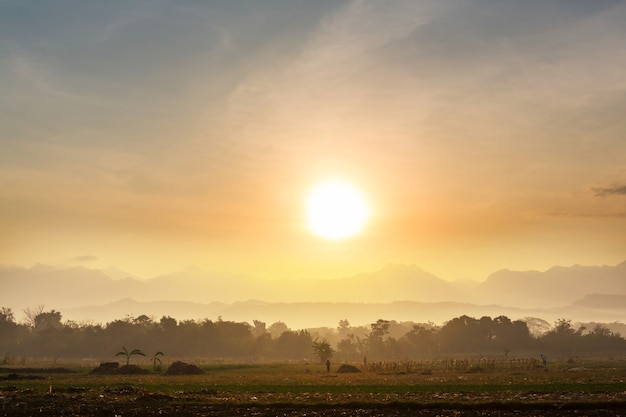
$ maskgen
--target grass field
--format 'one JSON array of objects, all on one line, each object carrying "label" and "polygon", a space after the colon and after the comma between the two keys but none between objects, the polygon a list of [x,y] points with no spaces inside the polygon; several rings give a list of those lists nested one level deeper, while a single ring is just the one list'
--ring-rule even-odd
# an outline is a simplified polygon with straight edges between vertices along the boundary
[{"label": "grass field", "polygon": [[56,373],[49,369],[29,369],[16,367],[0,370],[0,396],[2,400],[2,415],[107,415],[111,416],[152,415],[379,415],[494,415],[579,415],[626,415],[626,360],[590,360],[575,364],[556,363],[534,368],[498,366],[487,369],[476,368],[454,369],[433,363],[413,372],[366,372],[343,374],[327,371],[323,365],[299,364],[234,364],[202,365],[203,375],[170,376],[159,373],[140,375],[92,375],[89,368],[66,366],[72,373]]}]

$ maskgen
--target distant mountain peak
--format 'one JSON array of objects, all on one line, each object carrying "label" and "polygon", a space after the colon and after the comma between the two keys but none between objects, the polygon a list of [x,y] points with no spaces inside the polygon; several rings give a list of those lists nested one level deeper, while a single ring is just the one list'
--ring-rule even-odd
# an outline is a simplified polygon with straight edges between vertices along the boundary
[{"label": "distant mountain peak", "polygon": [[[365,305],[373,303],[392,303],[399,300],[427,303],[473,303],[477,305],[505,305],[516,308],[562,308],[590,294],[626,294],[626,261],[616,266],[585,266],[555,267],[545,271],[513,271],[506,269],[493,273],[484,282],[452,281],[444,280],[411,264],[389,263],[376,271],[327,280],[304,279],[266,280],[225,272],[211,272],[192,267],[183,272],[168,274],[146,280],[138,280],[131,277],[114,280],[106,270],[84,267],[65,267],[36,264],[31,267],[0,268],[0,280],[2,287],[0,294],[0,306],[7,306],[19,311],[28,306],[42,304],[61,311],[92,305],[102,305],[126,297],[115,306],[117,314],[145,313],[135,305],[167,300],[169,310],[150,310],[166,314],[184,313],[184,308],[176,303],[200,303],[190,308],[196,315],[203,311],[202,305],[215,307],[225,303],[231,303],[238,308],[270,309],[269,303],[279,305],[300,303],[305,304],[324,302],[332,304],[349,302]],[[601,306],[605,303],[620,307],[623,299],[594,296],[580,302],[574,306],[586,314],[585,305]]]},{"label": "distant mountain peak", "polygon": [[573,265],[568,267],[555,266],[543,272],[537,271],[517,271],[503,270],[493,273],[480,285],[480,293],[486,296],[503,300],[511,305],[545,305],[557,303],[566,304],[593,292],[626,294],[626,271],[618,266],[614,267],[608,266],[604,267]]},{"label": "distant mountain peak", "polygon": [[139,280],[140,278],[134,274],[130,273],[127,272],[112,266],[102,269],[102,272],[111,278],[116,280],[129,279],[134,279]]},{"label": "distant mountain peak", "polygon": [[601,309],[622,309],[626,308],[626,294],[601,294],[595,293],[587,295],[581,299],[574,301],[573,305],[578,306],[590,308]]}]

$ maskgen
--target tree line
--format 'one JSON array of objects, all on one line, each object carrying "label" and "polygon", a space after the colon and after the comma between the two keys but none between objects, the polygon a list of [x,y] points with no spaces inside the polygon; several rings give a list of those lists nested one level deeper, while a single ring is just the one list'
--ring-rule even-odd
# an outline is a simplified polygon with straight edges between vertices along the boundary
[{"label": "tree line", "polygon": [[560,319],[541,334],[533,334],[529,327],[538,324],[528,320],[512,320],[505,316],[475,318],[464,315],[452,319],[440,326],[428,323],[399,322],[381,319],[366,326],[351,326],[347,320],[340,320],[336,328],[325,328],[292,330],[285,323],[277,322],[270,325],[256,319],[251,323],[221,320],[179,320],[165,315],[157,320],[146,315],[130,316],[103,324],[85,322],[63,321],[59,311],[45,309],[41,307],[23,310],[27,318],[18,324],[11,308],[1,307],[0,313],[0,361],[6,364],[23,361],[27,358],[52,358],[67,359],[92,358],[101,360],[113,357],[122,346],[140,350],[150,355],[156,352],[164,352],[169,358],[218,358],[238,360],[307,360],[316,358],[322,361],[332,358],[337,361],[386,360],[421,360],[453,355],[475,355],[509,357],[545,354],[562,357],[619,355],[626,353],[626,339],[601,324],[596,324],[590,329],[573,326],[570,320]]}]

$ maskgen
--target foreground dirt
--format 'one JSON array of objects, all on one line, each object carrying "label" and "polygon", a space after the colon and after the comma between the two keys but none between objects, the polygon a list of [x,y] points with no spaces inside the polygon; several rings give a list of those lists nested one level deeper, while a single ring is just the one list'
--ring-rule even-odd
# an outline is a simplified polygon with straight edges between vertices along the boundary
[{"label": "foreground dirt", "polygon": [[536,393],[512,394],[501,393],[493,394],[454,393],[385,395],[369,395],[330,398],[323,395],[300,396],[296,397],[284,394],[260,393],[238,399],[216,391],[176,392],[173,396],[130,387],[91,389],[77,387],[51,393],[5,386],[0,392],[1,416],[105,416],[109,417],[150,416],[367,416],[458,416],[626,416],[626,392],[615,394],[592,394],[571,392],[551,394]]}]

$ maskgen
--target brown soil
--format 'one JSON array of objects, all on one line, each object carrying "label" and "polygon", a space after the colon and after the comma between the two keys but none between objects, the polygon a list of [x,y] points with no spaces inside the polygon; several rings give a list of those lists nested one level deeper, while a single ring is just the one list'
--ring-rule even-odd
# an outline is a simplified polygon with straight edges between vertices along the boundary
[{"label": "brown soil", "polygon": [[37,368],[15,367],[0,367],[0,373],[7,373],[5,372],[14,373],[22,373],[53,374],[66,374],[75,373],[75,371],[65,368],[61,367],[43,368]]},{"label": "brown soil", "polygon": [[331,404],[321,402],[300,404],[286,402],[260,403],[268,399],[262,396],[249,398],[245,402],[223,403],[224,396],[229,394],[210,390],[190,392],[180,392],[170,395],[152,392],[131,386],[97,389],[74,387],[57,390],[51,394],[8,386],[0,389],[0,416],[108,416],[121,415],[125,417],[134,416],[235,416],[299,416],[303,415],[326,416],[361,416],[400,417],[449,415],[459,417],[498,415],[503,417],[524,416],[571,416],[578,415],[602,417],[607,416],[626,415],[626,400],[619,395],[589,394],[582,396],[578,393],[562,393],[543,396],[540,401],[521,402],[497,395],[486,400],[477,393],[477,398],[465,398],[470,401],[434,403],[425,397],[424,401],[396,402],[376,404],[364,402],[354,402]]},{"label": "brown soil", "polygon": [[357,373],[361,372],[360,369],[352,365],[344,364],[342,364],[337,370],[336,372],[339,373]]},{"label": "brown soil", "polygon": [[106,362],[101,364],[96,368],[91,371],[92,374],[111,375],[130,375],[147,374],[151,372],[136,365],[126,365],[119,367],[119,364],[116,362]]},{"label": "brown soil", "polygon": [[164,374],[169,375],[193,375],[204,374],[205,372],[201,369],[195,365],[186,363],[181,361],[177,361],[172,363]]}]

